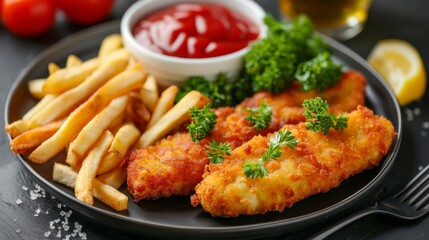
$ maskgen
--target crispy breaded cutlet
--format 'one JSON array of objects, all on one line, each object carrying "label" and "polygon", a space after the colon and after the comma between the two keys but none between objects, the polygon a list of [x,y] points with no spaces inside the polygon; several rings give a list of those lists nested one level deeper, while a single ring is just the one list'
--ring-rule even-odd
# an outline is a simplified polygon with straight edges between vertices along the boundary
[{"label": "crispy breaded cutlet", "polygon": [[[355,71],[345,72],[338,83],[322,92],[318,93],[314,91],[302,92],[301,87],[298,83],[293,84],[288,90],[278,94],[274,94],[266,92],[257,93],[252,97],[248,98],[235,107],[224,107],[216,109],[217,123],[214,129],[208,137],[199,143],[192,142],[188,132],[180,132],[173,134],[150,147],[133,151],[129,159],[127,170],[128,175],[127,179],[128,189],[136,202],[142,199],[154,199],[176,195],[185,196],[193,193],[195,185],[201,181],[205,166],[209,163],[208,157],[205,151],[205,145],[214,139],[219,143],[229,143],[232,149],[240,146],[256,135],[264,136],[278,130],[286,124],[294,124],[304,121],[302,104],[303,100],[319,96],[328,101],[331,107],[329,111],[337,113],[353,111],[359,105],[364,103],[364,90],[366,82],[363,75]],[[260,131],[255,130],[246,118],[249,113],[244,109],[258,107],[263,99],[272,107],[272,120],[269,127]]]},{"label": "crispy breaded cutlet", "polygon": [[269,173],[267,177],[251,179],[245,176],[243,170],[244,161],[255,162],[265,152],[269,142],[269,137],[257,136],[234,150],[231,155],[226,157],[222,164],[210,164],[204,175],[204,179],[196,187],[196,194],[191,197],[191,203],[195,206],[199,204],[213,216],[228,217],[235,217],[241,215],[248,215],[263,214],[270,211],[281,211],[297,202],[314,194],[325,192],[336,187],[344,180],[364,170],[376,167],[387,153],[396,135],[394,127],[390,121],[383,117],[377,116],[368,108],[359,105],[358,109],[348,114],[348,127],[342,131],[332,130],[326,135],[320,132],[315,133],[306,129],[306,123],[301,123],[297,125],[287,125],[282,128],[284,132],[287,128],[299,140],[295,149],[285,146],[281,148],[282,154],[280,158],[270,161],[264,165]]}]

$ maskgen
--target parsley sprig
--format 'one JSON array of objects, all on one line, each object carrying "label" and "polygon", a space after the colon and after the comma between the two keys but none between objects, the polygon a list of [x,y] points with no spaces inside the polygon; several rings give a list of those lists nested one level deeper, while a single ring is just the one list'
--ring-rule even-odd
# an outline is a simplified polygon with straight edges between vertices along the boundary
[{"label": "parsley sprig", "polygon": [[258,178],[256,177],[262,178],[268,175],[268,172],[264,166],[264,162],[265,163],[273,159],[279,158],[282,154],[281,147],[286,145],[292,148],[295,148],[298,142],[298,141],[288,129],[284,132],[280,131],[275,134],[276,135],[271,136],[268,148],[264,154],[259,158],[257,162],[245,162],[243,166],[244,173],[247,177],[252,178]]},{"label": "parsley sprig", "polygon": [[[251,78],[250,84],[254,93],[263,90],[267,90],[274,93],[283,91],[295,81],[295,73],[299,64],[311,60],[320,52],[328,51],[328,45],[320,38],[314,34],[314,28],[310,18],[303,15],[296,17],[291,23],[284,23],[276,19],[268,14],[264,19],[267,28],[267,36],[251,46],[250,50],[244,55],[244,73]],[[317,70],[324,69],[326,65],[318,64]],[[325,71],[320,73],[326,75]],[[326,59],[321,59],[322,63]]]},{"label": "parsley sprig", "polygon": [[223,143],[217,144],[216,140],[213,139],[211,143],[207,146],[207,151],[206,151],[209,157],[210,163],[217,164],[219,164],[223,162],[225,154],[226,155],[231,155],[231,152],[232,150],[229,144],[225,143]]},{"label": "parsley sprig", "polygon": [[342,65],[338,64],[333,61],[329,52],[325,51],[320,53],[314,58],[308,61],[298,64],[297,69],[295,73],[295,77],[301,84],[303,91],[315,90],[319,92],[323,91],[325,88],[333,85],[339,81],[342,75]]},{"label": "parsley sprig", "polygon": [[213,129],[217,121],[217,117],[215,113],[210,109],[211,107],[211,103],[207,103],[203,108],[199,109],[196,107],[192,107],[189,111],[189,113],[192,119],[192,121],[187,127],[190,133],[191,138],[193,142],[198,142],[205,138]]},{"label": "parsley sprig", "polygon": [[246,108],[246,111],[250,112],[249,113],[249,114],[246,118],[253,126],[258,131],[266,128],[270,125],[272,117],[272,109],[270,105],[266,105],[264,100],[262,100],[259,107],[255,108]]},{"label": "parsley sprig", "polygon": [[329,129],[342,130],[348,127],[348,118],[342,114],[338,116],[334,114],[327,113],[328,107],[329,107],[328,103],[319,97],[310,99],[304,100],[303,104],[304,110],[304,115],[306,119],[307,124],[305,128],[314,132],[322,131],[324,135],[329,134],[327,133],[331,130]]},{"label": "parsley sprig", "polygon": [[197,90],[206,96],[210,99],[212,103],[212,107],[216,108],[222,106],[232,106],[241,101],[241,99],[237,99],[237,102],[234,98],[234,92],[237,91],[233,89],[235,85],[228,80],[228,76],[224,73],[219,73],[214,81],[210,81],[200,76],[193,76],[187,79],[184,83],[180,88],[180,90],[176,96],[176,102],[178,102],[188,93],[193,90]]}]

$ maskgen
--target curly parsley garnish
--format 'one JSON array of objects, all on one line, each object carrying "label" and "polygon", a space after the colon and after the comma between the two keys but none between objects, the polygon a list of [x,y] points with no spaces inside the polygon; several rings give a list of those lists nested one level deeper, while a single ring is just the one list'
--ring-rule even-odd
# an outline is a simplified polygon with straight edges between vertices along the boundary
[{"label": "curly parsley garnish", "polygon": [[288,129],[283,133],[281,130],[274,135],[270,137],[270,141],[269,146],[265,153],[259,158],[257,162],[245,162],[243,166],[244,173],[247,177],[251,178],[255,178],[259,177],[262,178],[268,175],[268,171],[264,168],[264,163],[269,161],[273,159],[279,158],[282,154],[281,149],[282,146],[286,145],[292,148],[295,148],[298,142],[298,141],[292,134]]},{"label": "curly parsley garnish", "polygon": [[255,108],[246,108],[246,111],[250,112],[249,113],[249,114],[246,118],[253,126],[258,131],[266,128],[270,125],[272,117],[272,109],[270,105],[266,105],[264,100],[262,100],[259,107]]},{"label": "curly parsley garnish", "polygon": [[299,64],[295,73],[295,77],[301,84],[303,91],[315,90],[319,92],[323,91],[325,88],[333,85],[339,81],[342,75],[342,66],[334,62],[331,57],[330,53],[326,52],[319,53],[315,58]]},{"label": "curly parsley garnish", "polygon": [[304,115],[306,119],[307,124],[305,128],[314,132],[322,131],[324,135],[329,134],[327,133],[331,130],[329,129],[342,130],[348,127],[348,118],[342,114],[339,116],[332,114],[327,113],[328,108],[329,106],[327,102],[323,100],[319,97],[316,98],[304,100],[303,104],[304,110]]},{"label": "curly parsley garnish", "polygon": [[225,154],[226,155],[231,155],[231,152],[232,150],[229,144],[223,143],[217,144],[216,140],[213,139],[211,143],[207,146],[207,151],[206,151],[209,157],[210,163],[217,164],[219,164],[223,162]]},{"label": "curly parsley garnish", "polygon": [[215,113],[214,112],[210,110],[211,106],[211,103],[207,103],[202,109],[198,109],[197,107],[192,107],[189,111],[189,113],[192,119],[192,121],[187,127],[190,133],[191,138],[193,142],[198,142],[206,137],[213,129],[217,121],[217,117]]},{"label": "curly parsley garnish", "polygon": [[227,75],[224,73],[219,73],[214,81],[209,81],[203,77],[199,76],[194,76],[187,79],[181,87],[176,97],[176,102],[180,101],[186,94],[193,90],[197,90],[209,98],[212,102],[212,107],[216,108],[222,106],[230,106],[236,104],[233,97],[235,91],[233,90],[234,86],[228,79]]},{"label": "curly parsley garnish", "polygon": [[245,72],[251,79],[251,84],[253,92],[257,92],[263,90],[267,90],[271,92],[280,92],[287,88],[295,79],[295,74],[298,64],[314,58],[320,51],[328,51],[328,45],[321,39],[313,34],[313,26],[309,18],[303,15],[296,18],[291,23],[284,23],[277,20],[273,17],[268,15],[263,19],[268,28],[267,37],[254,44],[244,57],[244,64]]}]

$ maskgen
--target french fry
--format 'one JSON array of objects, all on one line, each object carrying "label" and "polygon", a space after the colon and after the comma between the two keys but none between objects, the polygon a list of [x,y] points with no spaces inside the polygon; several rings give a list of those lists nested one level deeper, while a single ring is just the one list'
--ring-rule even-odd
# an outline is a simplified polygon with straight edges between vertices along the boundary
[{"label": "french fry", "polygon": [[128,70],[119,74],[105,84],[85,102],[72,112],[58,131],[50,138],[45,141],[30,154],[28,158],[32,161],[38,163],[43,163],[52,158],[65,148],[91,119],[113,99],[126,94],[133,90],[138,89],[144,82],[146,75],[145,75],[138,71],[132,71]]},{"label": "french fry", "polygon": [[177,86],[173,85],[164,90],[161,95],[152,114],[150,121],[146,129],[150,129],[167,111],[171,109],[174,104],[175,98],[178,91],[179,90]]},{"label": "french fry", "polygon": [[143,103],[147,106],[150,111],[150,112],[154,112],[154,110],[159,98],[158,88],[156,80],[154,76],[153,75],[149,75],[145,83],[140,91],[140,97]]},{"label": "french fry", "polygon": [[138,62],[135,63],[127,68],[127,70],[138,71],[142,71],[140,72],[144,73],[146,72],[144,67],[143,67],[142,63]]},{"label": "french fry", "polygon": [[52,74],[59,70],[60,70],[60,68],[57,64],[53,63],[49,63],[48,66],[48,70],[49,74]]},{"label": "french fry", "polygon": [[128,100],[128,96],[122,96],[111,101],[109,105],[106,107],[99,113],[82,129],[74,140],[70,144],[68,148],[66,161],[71,167],[75,168],[80,165],[84,155],[88,150],[97,140],[103,132],[117,116],[124,112],[127,105]]},{"label": "french fry", "polygon": [[113,135],[109,131],[105,131],[100,137],[97,141],[84,160],[80,169],[77,176],[75,186],[75,195],[78,199],[91,205],[93,204],[93,184],[99,164],[103,156],[107,151],[113,139]]},{"label": "french fry", "polygon": [[117,166],[116,168],[108,172],[97,177],[97,179],[104,183],[109,185],[115,188],[116,189],[120,188],[125,181],[127,176],[126,169],[125,169],[121,166]]},{"label": "french fry", "polygon": [[181,99],[178,103],[159,119],[155,125],[154,125],[144,133],[141,136],[138,142],[135,147],[142,148],[151,145],[168,134],[168,133],[182,124],[189,116],[189,109],[195,106],[199,108],[203,106],[211,100],[205,96],[197,91],[191,91]]},{"label": "french fry", "polygon": [[[103,183],[96,179],[94,179],[93,186],[93,195],[95,198],[108,205],[117,211],[122,211],[127,209],[128,201],[128,197],[111,186]],[[52,175],[54,181],[64,185],[73,189],[75,188],[76,179],[78,175],[73,169],[68,166],[59,163],[55,163],[53,167],[53,177]]]},{"label": "french fry", "polygon": [[52,102],[56,97],[56,95],[49,94],[47,95],[46,95],[32,108],[28,111],[27,112],[22,118],[24,120],[30,121],[34,116],[35,115]]},{"label": "french fry", "polygon": [[30,130],[25,132],[13,139],[10,143],[10,147],[13,152],[17,154],[26,154],[38,146],[44,141],[53,135],[61,126],[64,120],[53,122],[43,126],[36,128]]},{"label": "french fry", "polygon": [[122,47],[122,38],[120,34],[112,34],[103,39],[99,50],[98,55],[100,58],[104,57],[109,54]]},{"label": "french fry", "polygon": [[61,69],[51,74],[47,79],[43,87],[43,91],[47,94],[60,94],[79,85],[94,72],[99,68],[101,63],[99,59],[94,58],[90,60],[86,61],[80,65],[73,67]]},{"label": "french fry", "polygon": [[132,70],[127,70],[108,82],[99,89],[99,94],[104,100],[109,99],[113,99],[112,96],[118,97],[129,93],[134,90],[139,89],[143,85],[145,80],[146,80],[147,74],[140,71]]},{"label": "french fry", "polygon": [[5,129],[11,137],[11,138],[15,138],[25,132],[29,130],[30,130],[30,122],[25,120],[20,119],[20,120],[15,121],[12,123],[5,126]]},{"label": "french fry", "polygon": [[123,124],[125,119],[125,114],[126,112],[124,111],[114,119],[112,121],[108,127],[109,132],[110,131],[115,135],[119,129]]},{"label": "french fry", "polygon": [[82,62],[77,56],[73,55],[69,55],[67,58],[66,64],[66,68],[72,68],[78,66],[82,64]]},{"label": "french fry", "polygon": [[133,122],[137,128],[141,131],[145,131],[150,120],[151,115],[150,112],[145,105],[141,100],[137,91],[134,91],[129,94],[131,100],[128,106],[127,107],[125,117],[125,122]]},{"label": "french fry", "polygon": [[94,197],[98,199],[103,202],[117,211],[123,211],[127,209],[128,203],[128,197],[113,187],[109,185],[105,184],[100,181],[96,179],[94,181],[94,187],[93,191]]},{"label": "french fry", "polygon": [[75,188],[75,184],[78,173],[74,171],[71,167],[55,162],[53,168],[53,176],[52,174],[53,181],[60,183],[70,188]]},{"label": "french fry", "polygon": [[129,65],[128,63],[127,69],[128,69],[132,68],[136,63],[137,65],[137,60],[132,56],[130,57],[129,58]]},{"label": "french fry", "polygon": [[44,83],[46,80],[44,79],[33,79],[35,80],[30,80],[28,83],[28,87],[31,95],[35,98],[39,100],[43,98],[45,95],[45,94],[42,89],[42,87]]},{"label": "french fry", "polygon": [[140,131],[131,123],[127,123],[120,128],[116,134],[112,143],[108,151],[104,156],[97,171],[97,175],[103,174],[108,172],[112,170],[120,164],[120,163],[125,157],[129,149],[135,144],[138,139],[140,135]]},{"label": "french fry", "polygon": [[[88,79],[78,86],[60,95],[51,102],[47,107],[43,109],[37,114],[33,117],[33,122],[39,126],[46,124],[66,114],[79,104],[88,98],[92,94],[102,85],[119,73],[125,69],[127,63],[127,59],[116,59],[118,60],[109,61],[102,64]],[[81,64],[84,65],[85,63]]]},{"label": "french fry", "polygon": [[131,54],[127,49],[123,48],[122,48],[108,54],[102,58],[100,59],[104,62],[105,61],[110,61],[120,58],[118,59],[122,59],[124,58],[129,59],[131,58]]},{"label": "french fry", "polygon": [[96,179],[94,181],[94,187],[93,191],[94,197],[98,199],[103,202],[117,211],[123,211],[127,209],[128,203],[128,197],[113,187],[109,185],[105,184],[100,181]]}]

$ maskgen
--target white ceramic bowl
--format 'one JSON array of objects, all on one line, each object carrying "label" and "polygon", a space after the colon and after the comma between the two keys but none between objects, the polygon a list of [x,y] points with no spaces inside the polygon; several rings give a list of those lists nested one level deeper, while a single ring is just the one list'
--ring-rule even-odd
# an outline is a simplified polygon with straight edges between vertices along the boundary
[{"label": "white ceramic bowl", "polygon": [[203,76],[210,80],[214,80],[218,73],[223,72],[227,74],[230,79],[234,79],[238,77],[239,72],[242,67],[242,59],[249,47],[240,50],[226,55],[209,58],[184,58],[168,56],[152,51],[136,41],[132,33],[132,29],[139,20],[146,15],[173,4],[182,3],[215,3],[223,5],[234,11],[238,12],[256,24],[260,31],[259,38],[265,37],[266,31],[266,27],[263,23],[264,11],[258,4],[250,0],[145,0],[143,1],[138,1],[129,8],[124,15],[121,22],[121,32],[124,44],[138,60],[142,62],[149,74],[153,74],[161,85],[166,86],[174,84],[179,85],[186,79],[192,76]]}]

